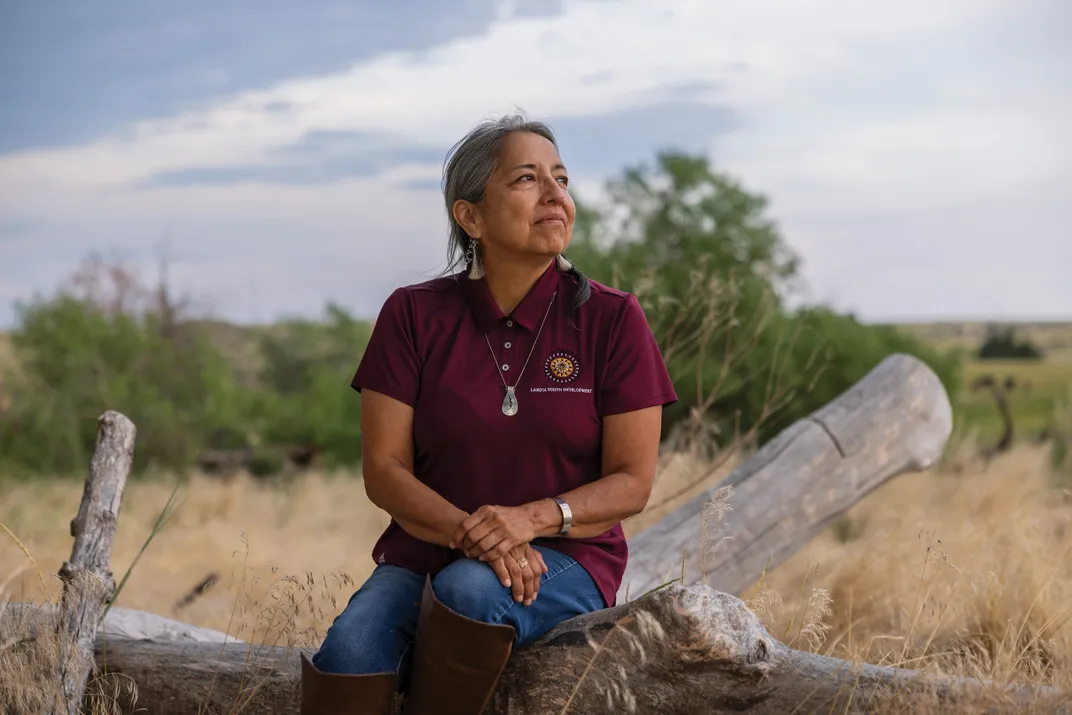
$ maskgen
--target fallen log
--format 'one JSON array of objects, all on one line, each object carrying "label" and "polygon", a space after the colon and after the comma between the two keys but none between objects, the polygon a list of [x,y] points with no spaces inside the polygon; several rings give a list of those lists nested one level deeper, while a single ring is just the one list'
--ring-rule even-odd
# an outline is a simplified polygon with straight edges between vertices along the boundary
[{"label": "fallen log", "polygon": [[99,622],[106,602],[115,592],[115,582],[109,564],[126,478],[131,467],[136,430],[130,419],[114,411],[107,411],[99,418],[96,446],[85,482],[83,494],[78,513],[71,523],[70,532],[74,539],[71,558],[62,564],[59,575],[63,583],[59,617],[56,625],[57,641],[61,648],[58,677],[62,702],[54,703],[50,713],[81,714],[87,680],[93,665],[93,651]]},{"label": "fallen log", "polygon": [[[916,671],[848,662],[791,649],[773,638],[741,600],[701,584],[682,586],[675,584],[624,604],[563,622],[533,645],[514,652],[486,711],[487,715],[549,715],[561,713],[625,712],[694,715],[717,713],[778,714],[793,712],[871,713],[885,704],[928,701],[947,707],[986,697],[994,712],[1016,712],[1028,704],[1053,706],[1045,712],[1072,712],[1068,700],[1048,688],[1023,686],[1001,687],[966,679],[929,677]],[[101,636],[97,644],[97,662],[110,673],[126,675],[139,685],[138,708],[160,715],[184,715],[202,712],[241,712],[251,715],[297,712],[300,693],[299,649],[199,642],[165,643]]]},{"label": "fallen log", "polygon": [[[758,580],[764,569],[779,565],[863,497],[896,475],[929,468],[940,458],[952,429],[952,407],[941,381],[925,363],[910,355],[896,354],[885,359],[855,385],[833,401],[784,430],[715,487],[699,495],[647,529],[629,538],[629,561],[618,596],[620,603],[628,593],[635,597],[680,576],[684,560],[684,585],[702,581],[728,593],[739,594]],[[729,487],[728,510],[716,539],[726,537],[712,553],[709,547],[701,553],[701,527],[705,505],[722,489]]]},{"label": "fallen log", "polygon": [[[103,638],[118,638],[164,642],[206,642],[210,643],[239,642],[235,638],[217,630],[196,626],[145,611],[120,607],[111,607],[97,628],[97,643]],[[27,602],[7,603],[0,616],[0,624],[10,624],[24,630],[23,637],[38,638],[43,630],[55,626],[58,614],[56,605]]]}]

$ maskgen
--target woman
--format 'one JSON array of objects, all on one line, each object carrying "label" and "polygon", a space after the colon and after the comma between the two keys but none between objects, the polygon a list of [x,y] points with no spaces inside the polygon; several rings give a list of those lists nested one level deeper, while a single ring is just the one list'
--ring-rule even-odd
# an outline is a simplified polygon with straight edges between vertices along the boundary
[{"label": "woman", "polygon": [[405,713],[477,714],[483,710],[513,648],[528,645],[563,620],[614,604],[628,556],[621,521],[645,508],[655,471],[663,406],[677,400],[663,361],[636,297],[590,281],[564,258],[576,213],[555,139],[548,126],[514,116],[480,125],[455,146],[446,164],[444,189],[455,266],[464,258],[465,269],[457,274],[396,290],[385,302],[351,386],[362,393],[363,474],[368,497],[393,518],[372,551],[377,567],[332,625],[312,661],[303,658],[303,714],[378,714],[391,712],[397,691],[405,691]]}]

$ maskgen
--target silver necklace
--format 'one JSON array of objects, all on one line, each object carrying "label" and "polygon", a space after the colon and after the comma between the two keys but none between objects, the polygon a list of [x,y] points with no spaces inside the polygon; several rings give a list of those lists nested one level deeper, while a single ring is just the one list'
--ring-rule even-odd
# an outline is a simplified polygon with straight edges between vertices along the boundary
[{"label": "silver necklace", "polygon": [[527,358],[513,386],[507,384],[499,363],[486,332],[484,334],[488,346],[496,365],[497,370],[507,391],[501,407],[503,415],[512,416],[518,412],[518,402],[516,397],[515,390],[531,358],[557,293],[557,289],[553,294],[543,317]]}]

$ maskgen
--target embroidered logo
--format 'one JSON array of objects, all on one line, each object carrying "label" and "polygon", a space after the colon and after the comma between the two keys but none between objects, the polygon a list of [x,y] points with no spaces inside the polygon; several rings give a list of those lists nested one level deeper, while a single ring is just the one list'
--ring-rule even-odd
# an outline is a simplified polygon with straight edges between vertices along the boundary
[{"label": "embroidered logo", "polygon": [[576,358],[568,353],[559,351],[551,354],[545,363],[545,373],[549,380],[558,384],[565,384],[571,382],[576,379],[579,374],[579,366]]}]

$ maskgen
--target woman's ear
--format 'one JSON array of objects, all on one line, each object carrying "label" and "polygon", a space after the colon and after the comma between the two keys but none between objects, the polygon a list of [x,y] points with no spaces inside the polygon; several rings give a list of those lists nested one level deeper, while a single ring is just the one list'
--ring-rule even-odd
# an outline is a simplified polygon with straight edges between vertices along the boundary
[{"label": "woman's ear", "polygon": [[478,209],[473,203],[460,199],[455,201],[452,207],[452,213],[455,220],[462,228],[470,238],[478,240],[482,238],[482,227]]}]

